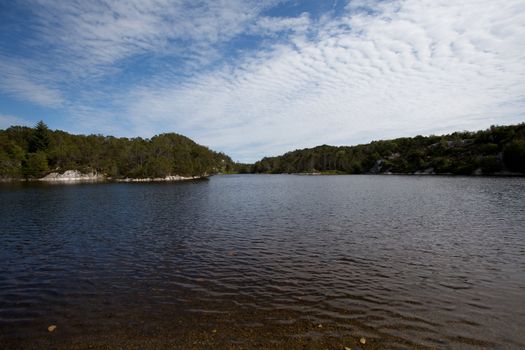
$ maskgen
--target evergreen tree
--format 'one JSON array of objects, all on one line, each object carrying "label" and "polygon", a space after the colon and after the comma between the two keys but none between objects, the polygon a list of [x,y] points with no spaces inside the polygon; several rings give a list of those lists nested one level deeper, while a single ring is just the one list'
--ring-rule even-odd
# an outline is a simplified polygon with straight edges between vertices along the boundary
[{"label": "evergreen tree", "polygon": [[29,152],[45,151],[48,149],[50,142],[50,133],[49,129],[45,123],[41,119],[37,124],[34,129],[31,137],[29,143]]}]

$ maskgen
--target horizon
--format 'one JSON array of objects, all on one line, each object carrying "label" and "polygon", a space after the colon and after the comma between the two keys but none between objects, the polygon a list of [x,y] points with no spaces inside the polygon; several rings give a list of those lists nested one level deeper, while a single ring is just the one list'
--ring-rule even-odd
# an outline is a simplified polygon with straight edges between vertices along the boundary
[{"label": "horizon", "polygon": [[[522,124],[525,124],[525,122],[519,122],[521,123],[500,125],[495,124],[483,129],[471,130],[456,130],[448,133],[432,134],[423,134],[411,135],[389,138],[380,138],[371,140],[366,142],[349,144],[333,144],[323,143],[308,147],[291,149],[278,154],[264,155],[252,162],[244,162],[238,161],[226,153],[224,154],[231,158],[235,163],[242,164],[253,164],[265,158],[270,158],[282,156],[288,153],[325,146],[334,147],[354,147],[369,144],[373,142],[392,141],[401,138],[412,138],[420,136],[425,137],[430,137],[435,136],[440,137],[447,136],[454,133],[474,133],[480,131],[488,130],[493,127],[505,127],[514,126]],[[89,136],[91,135],[107,137],[112,137],[132,139],[137,137],[147,141],[156,136],[163,134],[177,134],[188,138],[188,136],[175,132],[164,132],[147,137],[135,136],[118,136],[101,133],[96,134],[80,133],[72,133],[68,131],[60,129],[54,129],[50,128],[50,130],[56,132],[56,131],[65,132],[73,135],[82,136]],[[0,131],[13,127],[36,127],[36,125],[31,126],[29,125],[12,125],[5,128],[0,128]],[[212,151],[224,153],[222,151],[214,149],[208,145],[204,145],[190,138],[193,141],[203,146],[207,147]],[[36,123],[42,121],[47,127],[47,123],[43,120],[41,120]]]},{"label": "horizon", "polygon": [[402,137],[441,135],[453,132],[485,130],[492,125],[511,125],[525,122],[525,55],[522,49],[525,38],[525,2],[518,0],[498,4],[490,1],[466,1],[459,4],[445,1],[375,1],[371,0],[318,2],[310,1],[231,1],[218,4],[214,2],[168,2],[142,1],[121,3],[103,0],[90,3],[25,0],[0,4],[0,130],[15,124],[30,126],[43,119],[51,129],[77,134],[100,134],[109,136],[150,138],[157,134],[174,132],[227,155],[237,162],[247,163],[297,150],[322,145],[349,146]]}]

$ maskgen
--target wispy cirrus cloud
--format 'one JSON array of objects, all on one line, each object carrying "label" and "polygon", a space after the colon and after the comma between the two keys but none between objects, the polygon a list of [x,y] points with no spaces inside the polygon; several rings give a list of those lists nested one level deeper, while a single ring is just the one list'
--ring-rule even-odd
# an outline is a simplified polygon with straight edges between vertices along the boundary
[{"label": "wispy cirrus cloud", "polygon": [[9,128],[7,127],[14,125],[29,126],[32,124],[31,123],[24,119],[16,116],[10,115],[4,115],[0,114],[0,128]]},{"label": "wispy cirrus cloud", "polygon": [[249,33],[260,35],[268,35],[272,36],[283,32],[296,34],[299,33],[304,33],[311,29],[312,21],[307,13],[303,13],[299,16],[295,17],[277,17],[263,16],[257,19],[257,20],[249,29]]},{"label": "wispy cirrus cloud", "polygon": [[212,57],[219,57],[215,54],[216,46],[241,33],[256,20],[260,13],[277,1],[253,1],[231,0],[226,1],[150,0],[115,1],[111,0],[84,1],[76,0],[61,2],[46,0],[26,0],[34,17],[32,28],[45,45],[50,45],[49,54],[64,56],[65,68],[78,72],[79,65],[89,73],[94,73],[96,68],[106,67],[125,59],[139,54],[172,56],[180,60],[195,60],[206,62]]},{"label": "wispy cirrus cloud", "polygon": [[24,42],[30,43],[22,64],[12,61],[0,66],[0,76],[12,79],[0,81],[0,90],[31,102],[65,110],[70,116],[69,130],[149,136],[159,132],[176,131],[230,154],[239,161],[253,161],[265,155],[278,154],[292,149],[325,143],[350,144],[388,137],[445,132],[458,129],[473,129],[525,120],[525,57],[522,44],[525,40],[525,4],[520,0],[510,0],[503,3],[482,0],[450,1],[335,1],[332,8],[315,13],[310,3],[274,1],[130,1],[62,2],[27,0],[33,17],[29,23],[32,33]]},{"label": "wispy cirrus cloud", "polygon": [[16,60],[0,55],[0,90],[6,91],[10,95],[40,105],[50,107],[58,107],[62,104],[64,100],[60,91],[55,85],[53,77],[44,72],[34,63],[21,60]]}]

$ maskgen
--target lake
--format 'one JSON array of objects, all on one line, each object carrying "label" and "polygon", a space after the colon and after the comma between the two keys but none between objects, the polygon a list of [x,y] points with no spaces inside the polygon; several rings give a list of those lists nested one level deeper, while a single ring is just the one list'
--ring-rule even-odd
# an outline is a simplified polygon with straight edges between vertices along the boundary
[{"label": "lake", "polygon": [[[0,344],[2,349],[105,349],[109,348],[140,349],[169,348],[196,349],[345,349],[481,349],[485,348],[518,349],[525,347],[525,178],[411,176],[365,176],[227,175],[194,182],[162,183],[46,185],[42,184],[0,184]],[[48,332],[49,325],[56,325],[56,331]]]}]

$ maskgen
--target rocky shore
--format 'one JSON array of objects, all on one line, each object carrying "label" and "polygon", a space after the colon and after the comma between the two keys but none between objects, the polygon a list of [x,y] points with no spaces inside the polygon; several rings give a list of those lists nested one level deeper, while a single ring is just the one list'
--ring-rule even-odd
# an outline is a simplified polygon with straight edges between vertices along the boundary
[{"label": "rocky shore", "polygon": [[104,175],[96,172],[86,173],[82,173],[77,170],[68,170],[61,174],[57,172],[53,172],[49,174],[42,178],[38,179],[38,181],[55,182],[60,182],[81,181],[102,181],[106,179]]},{"label": "rocky shore", "polygon": [[188,176],[170,175],[165,177],[151,178],[113,178],[97,172],[83,173],[78,170],[68,170],[62,173],[58,172],[53,172],[41,178],[34,179],[14,178],[0,178],[0,182],[34,181],[54,183],[85,182],[98,182],[107,181],[131,183],[140,182],[142,183],[147,182],[169,182],[193,180],[202,179],[210,176],[206,174],[199,176]]},{"label": "rocky shore", "polygon": [[116,179],[113,181],[122,182],[165,182],[178,181],[193,180],[208,177],[208,176],[209,175],[184,177],[184,176],[173,175],[171,176],[167,176],[163,178],[132,178]]}]

